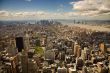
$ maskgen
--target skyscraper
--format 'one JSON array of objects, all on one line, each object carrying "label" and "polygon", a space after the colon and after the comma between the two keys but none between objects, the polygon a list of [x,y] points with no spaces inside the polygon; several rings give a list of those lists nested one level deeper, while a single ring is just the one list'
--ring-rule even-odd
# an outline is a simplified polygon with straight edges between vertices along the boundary
[{"label": "skyscraper", "polygon": [[22,73],[28,73],[28,57],[27,52],[26,54],[24,50],[21,56],[21,61],[22,69]]},{"label": "skyscraper", "polygon": [[75,42],[74,45],[74,54],[76,57],[80,57],[81,53],[81,50],[80,45],[77,44],[79,43]]},{"label": "skyscraper", "polygon": [[103,42],[99,44],[99,48],[103,54],[106,53],[106,48],[104,42]]},{"label": "skyscraper", "polygon": [[46,50],[45,55],[45,59],[49,59],[54,61],[55,57],[55,52],[52,50]]},{"label": "skyscraper", "polygon": [[58,67],[57,72],[60,73],[67,73],[67,69],[64,67]]},{"label": "skyscraper", "polygon": [[28,73],[37,73],[38,69],[36,61],[33,59],[28,59]]}]

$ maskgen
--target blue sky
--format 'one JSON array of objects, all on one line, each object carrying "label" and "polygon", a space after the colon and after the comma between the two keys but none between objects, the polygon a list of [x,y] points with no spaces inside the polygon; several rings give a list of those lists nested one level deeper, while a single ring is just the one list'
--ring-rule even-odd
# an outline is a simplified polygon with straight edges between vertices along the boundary
[{"label": "blue sky", "polygon": [[31,11],[40,10],[44,10],[53,12],[57,11],[57,9],[61,7],[62,4],[63,11],[67,12],[72,10],[72,5],[70,5],[70,2],[77,1],[79,0],[0,0],[0,10],[5,10],[3,9],[7,10],[18,11],[20,10],[25,11]]},{"label": "blue sky", "polygon": [[0,20],[8,20],[19,19],[17,20],[22,19],[92,19],[90,20],[94,19],[105,20],[110,20],[110,0],[0,0]]}]

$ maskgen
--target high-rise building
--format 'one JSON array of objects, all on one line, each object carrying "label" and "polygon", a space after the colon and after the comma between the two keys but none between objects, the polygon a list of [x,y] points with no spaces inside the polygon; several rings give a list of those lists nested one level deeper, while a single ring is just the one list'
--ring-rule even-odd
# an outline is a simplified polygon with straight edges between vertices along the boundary
[{"label": "high-rise building", "polygon": [[79,46],[77,42],[75,42],[74,45],[74,56],[79,57],[80,57],[81,53],[81,51],[80,44]]},{"label": "high-rise building", "polygon": [[10,58],[12,69],[13,73],[19,73],[17,72],[18,66],[18,59],[17,55],[15,56]]},{"label": "high-rise building", "polygon": [[16,47],[18,50],[18,52],[22,52],[22,49],[24,49],[24,44],[23,37],[16,37],[15,41],[16,39]]},{"label": "high-rise building", "polygon": [[68,63],[68,65],[71,61],[72,60],[70,56],[66,56],[65,59],[66,63]]},{"label": "high-rise building", "polygon": [[54,61],[55,59],[55,52],[52,50],[46,50],[45,53],[45,59],[49,59]]},{"label": "high-rise building", "polygon": [[24,47],[25,49],[23,50],[27,50],[30,49],[30,42],[29,44],[30,40],[29,41],[30,37],[28,33],[26,33],[24,39]]},{"label": "high-rise building", "polygon": [[41,39],[41,46],[45,46],[46,44],[47,37],[48,36],[44,35],[43,36]]},{"label": "high-rise building", "polygon": [[67,73],[67,69],[64,67],[58,67],[57,72],[60,73]]},{"label": "high-rise building", "polygon": [[78,46],[77,51],[77,57],[80,57],[81,55],[81,50],[80,46]]},{"label": "high-rise building", "polygon": [[9,54],[11,56],[15,56],[18,52],[19,51],[15,48],[7,48],[6,50],[8,55]]},{"label": "high-rise building", "polygon": [[20,73],[16,71],[18,70],[18,61],[17,54],[16,56],[11,57],[7,57],[3,58],[5,59],[4,63],[5,67],[4,66],[6,73]]},{"label": "high-rise building", "polygon": [[67,54],[72,55],[73,54],[72,49],[67,49],[66,52]]},{"label": "high-rise building", "polygon": [[33,56],[35,53],[35,49],[29,49],[28,52],[28,58],[33,58]]},{"label": "high-rise building", "polygon": [[104,55],[106,52],[105,44],[104,43],[100,43],[99,46],[99,48]]},{"label": "high-rise building", "polygon": [[37,73],[38,69],[36,61],[33,59],[28,59],[28,73]]},{"label": "high-rise building", "polygon": [[82,69],[82,68],[84,64],[84,62],[81,57],[77,58],[76,59],[76,68],[78,69]]},{"label": "high-rise building", "polygon": [[40,39],[37,39],[36,42],[36,46],[41,46],[41,44]]},{"label": "high-rise building", "polygon": [[88,73],[87,68],[86,66],[83,66],[82,71],[82,73]]},{"label": "high-rise building", "polygon": [[88,57],[90,53],[89,49],[86,47],[83,48],[85,49],[81,51],[81,56],[83,60],[89,59],[88,58]]},{"label": "high-rise building", "polygon": [[11,67],[12,67],[11,64],[12,63],[5,63],[5,64],[3,72],[8,73],[14,73]]},{"label": "high-rise building", "polygon": [[77,73],[76,69],[75,69],[72,67],[69,68],[69,73]]},{"label": "high-rise building", "polygon": [[84,50],[81,50],[81,57],[83,60],[84,62],[86,58],[85,59],[86,56]]},{"label": "high-rise building", "polygon": [[106,68],[102,62],[98,62],[97,64],[99,73],[109,73],[109,71],[107,67]]},{"label": "high-rise building", "polygon": [[52,73],[52,72],[51,68],[45,68],[47,69],[43,69],[43,73]]},{"label": "high-rise building", "polygon": [[21,61],[22,69],[22,73],[28,73],[28,56],[25,52],[24,50],[21,56]]}]

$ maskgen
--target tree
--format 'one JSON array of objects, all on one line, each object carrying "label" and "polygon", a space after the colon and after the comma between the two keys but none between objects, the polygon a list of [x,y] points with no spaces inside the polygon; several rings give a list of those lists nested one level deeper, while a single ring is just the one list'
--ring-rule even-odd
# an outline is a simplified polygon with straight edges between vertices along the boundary
[{"label": "tree", "polygon": [[36,46],[35,49],[35,53],[39,55],[39,56],[43,56],[44,55],[44,51],[42,47],[40,47]]}]

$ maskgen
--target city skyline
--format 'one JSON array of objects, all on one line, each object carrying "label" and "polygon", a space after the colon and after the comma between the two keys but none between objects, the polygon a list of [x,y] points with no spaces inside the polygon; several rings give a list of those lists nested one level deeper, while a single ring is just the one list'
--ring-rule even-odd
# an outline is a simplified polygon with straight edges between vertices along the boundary
[{"label": "city skyline", "polygon": [[109,20],[110,18],[110,1],[108,0],[0,0],[0,20],[28,20],[45,19],[84,19],[89,20],[87,19],[92,20]]}]

